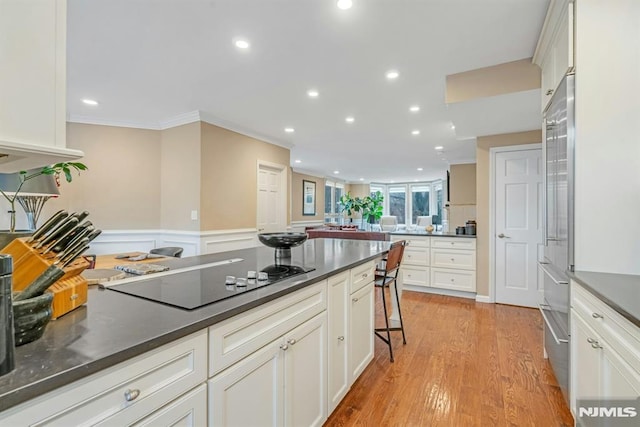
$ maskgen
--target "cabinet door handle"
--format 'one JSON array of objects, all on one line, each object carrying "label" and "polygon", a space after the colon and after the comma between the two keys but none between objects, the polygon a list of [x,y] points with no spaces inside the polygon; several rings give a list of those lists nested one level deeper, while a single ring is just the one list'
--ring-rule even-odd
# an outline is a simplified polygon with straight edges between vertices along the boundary
[{"label": "cabinet door handle", "polygon": [[588,337],[586,341],[589,343],[592,343],[597,342],[595,339]]},{"label": "cabinet door handle", "polygon": [[354,298],[353,297],[352,302],[357,302],[360,300],[358,298]]},{"label": "cabinet door handle", "polygon": [[280,344],[280,349],[284,351],[288,350],[288,345],[286,344],[282,344],[281,346]]},{"label": "cabinet door handle", "polygon": [[553,94],[553,89],[549,89],[546,91],[546,95],[548,96],[552,94]]},{"label": "cabinet door handle", "polygon": [[362,278],[367,278],[368,276],[367,272],[366,274],[365,272],[363,275],[362,273]]},{"label": "cabinet door handle", "polygon": [[592,312],[592,317],[596,319],[601,318],[603,318],[603,315],[594,312],[593,314]]},{"label": "cabinet door handle", "polygon": [[136,399],[137,399],[140,394],[140,390],[139,389],[135,389],[131,390],[132,389],[127,389],[124,393],[124,397],[126,401],[130,402],[135,400]]},{"label": "cabinet door handle", "polygon": [[454,262],[455,262],[455,259],[454,258],[450,258],[451,261]]},{"label": "cabinet door handle", "polygon": [[295,341],[297,340],[293,338],[288,340],[287,339],[287,343],[290,345],[295,345],[297,341]]},{"label": "cabinet door handle", "polygon": [[597,349],[602,349],[603,347],[597,342],[599,341],[595,341],[595,342],[591,344],[592,348]]},{"label": "cabinet door handle", "polygon": [[339,336],[336,338],[340,341],[344,341],[345,339],[345,337],[343,336]]}]

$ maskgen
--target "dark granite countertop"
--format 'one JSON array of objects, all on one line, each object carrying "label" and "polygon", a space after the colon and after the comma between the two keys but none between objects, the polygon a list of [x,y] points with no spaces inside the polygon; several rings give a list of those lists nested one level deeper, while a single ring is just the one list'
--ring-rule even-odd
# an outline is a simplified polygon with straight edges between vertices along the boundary
[{"label": "dark granite countertop", "polygon": [[568,274],[582,286],[600,299],[625,318],[640,328],[640,275],[632,275],[579,271]]},{"label": "dark granite countertop", "polygon": [[[315,270],[194,310],[181,309],[113,291],[90,287],[87,304],[49,323],[42,339],[16,348],[16,369],[0,378],[0,412],[11,407],[185,336],[333,275],[378,257],[388,251],[389,242],[333,239],[313,239],[292,250],[292,257],[315,257]],[[175,268],[194,266],[232,258],[267,256],[275,250],[265,247],[249,249],[157,262]],[[150,283],[157,280],[149,276]]]},{"label": "dark granite countertop", "polygon": [[469,238],[476,238],[476,235],[467,235],[457,234],[454,232],[433,232],[429,233],[424,230],[414,230],[410,231],[403,230],[394,231],[389,234],[396,235],[406,235],[417,236],[440,237],[446,237]]}]

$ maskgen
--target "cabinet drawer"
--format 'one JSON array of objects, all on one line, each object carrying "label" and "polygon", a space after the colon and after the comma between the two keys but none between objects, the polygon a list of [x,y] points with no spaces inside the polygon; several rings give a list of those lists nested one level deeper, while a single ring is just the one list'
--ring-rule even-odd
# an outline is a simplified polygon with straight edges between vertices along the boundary
[{"label": "cabinet drawer", "polygon": [[83,425],[128,425],[142,419],[206,380],[207,332],[204,330],[118,365],[30,401],[4,413],[9,417],[0,419],[0,425],[56,425],[60,426]]},{"label": "cabinet drawer", "polygon": [[613,309],[582,287],[572,282],[572,307],[577,314],[598,334],[631,366],[640,374],[640,329],[619,314]]},{"label": "cabinet drawer", "polygon": [[209,377],[214,375],[281,336],[296,326],[311,318],[327,308],[326,280],[304,288],[291,294],[209,327]]},{"label": "cabinet drawer", "polygon": [[432,267],[431,272],[430,283],[431,287],[449,289],[472,292],[476,292],[476,281],[475,272],[471,271],[454,270],[437,268]]},{"label": "cabinet drawer", "polygon": [[406,240],[407,244],[407,248],[411,247],[420,248],[429,248],[431,244],[430,243],[431,241],[429,237],[423,237],[417,236],[419,237],[405,236],[397,236],[392,239],[394,241]]},{"label": "cabinet drawer", "polygon": [[374,280],[375,268],[375,262],[371,261],[366,263],[359,266],[354,267],[351,271],[351,284],[350,293],[352,294]]},{"label": "cabinet drawer", "polygon": [[400,271],[402,275],[402,283],[405,285],[411,285],[422,286],[424,287],[429,286],[429,267],[418,268],[420,269],[402,266]]},{"label": "cabinet drawer", "polygon": [[461,269],[475,270],[476,266],[476,262],[475,251],[456,250],[432,249],[431,254],[431,267],[437,267]]},{"label": "cabinet drawer", "polygon": [[402,264],[410,265],[425,266],[429,266],[429,249],[425,248],[407,247],[404,252],[402,262]]},{"label": "cabinet drawer", "polygon": [[153,414],[140,422],[135,424],[135,427],[174,426],[196,427],[206,425],[207,419],[207,388],[206,384],[201,384],[200,386],[163,408],[157,411]]},{"label": "cabinet drawer", "polygon": [[475,250],[476,246],[476,238],[464,238],[432,238],[431,248],[456,249],[464,249]]}]

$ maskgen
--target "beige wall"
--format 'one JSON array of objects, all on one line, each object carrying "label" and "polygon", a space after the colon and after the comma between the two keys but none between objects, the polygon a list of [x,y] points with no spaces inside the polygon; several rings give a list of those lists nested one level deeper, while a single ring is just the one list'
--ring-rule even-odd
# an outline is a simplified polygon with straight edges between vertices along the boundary
[{"label": "beige wall", "polygon": [[[255,228],[257,224],[257,165],[260,160],[285,166],[287,177],[287,183],[291,183],[290,160],[290,153],[288,149],[277,146],[225,129],[202,122],[201,127],[202,144],[201,149],[202,160],[201,179],[201,230],[215,230],[249,228]],[[287,222],[289,224],[290,188],[283,189],[287,197]]]},{"label": "beige wall", "polygon": [[349,190],[352,197],[358,197],[362,198],[370,195],[370,188],[369,184],[349,184]]},{"label": "beige wall", "polygon": [[446,103],[460,102],[483,97],[487,97],[541,88],[541,71],[539,67],[531,62],[531,58],[519,60],[446,76]]},{"label": "beige wall", "polygon": [[[201,216],[200,194],[201,184],[201,137],[200,122],[191,123],[161,131],[161,158],[159,163],[162,173],[160,178],[161,188],[161,228],[170,229],[196,231],[200,230]],[[191,220],[191,210],[198,210],[198,220]]]},{"label": "beige wall", "polygon": [[59,198],[48,202],[40,218],[39,225],[54,212],[63,208],[72,211],[90,211],[89,219],[96,227],[102,229],[157,229],[160,225],[160,135],[158,131],[117,127],[67,123],[67,147],[82,150],[86,156],[79,160],[90,168],[79,176],[74,173],[72,182],[68,183],[62,178]]},{"label": "beige wall", "polygon": [[477,230],[477,295],[489,296],[489,265],[490,261],[489,244],[490,239],[489,232],[489,226],[490,222],[489,213],[490,175],[490,147],[496,147],[537,143],[542,142],[542,134],[540,130],[524,132],[480,137],[477,140],[476,162]]},{"label": "beige wall", "polygon": [[[312,221],[316,220],[323,221],[324,217],[325,191],[325,179],[323,178],[292,172],[291,189],[292,189],[291,206],[291,221]],[[316,194],[315,207],[316,215],[302,215],[303,197],[303,180],[312,181],[316,183]]]},{"label": "beige wall", "polygon": [[461,205],[476,204],[476,164],[454,164],[450,166],[450,201],[449,199],[450,204]]}]

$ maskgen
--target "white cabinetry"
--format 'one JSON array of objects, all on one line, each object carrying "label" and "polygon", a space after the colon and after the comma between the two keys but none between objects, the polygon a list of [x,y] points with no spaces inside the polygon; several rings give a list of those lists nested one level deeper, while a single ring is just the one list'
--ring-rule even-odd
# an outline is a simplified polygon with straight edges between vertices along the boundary
[{"label": "white cabinetry", "polygon": [[429,274],[430,276],[430,249],[431,241],[430,237],[422,236],[393,236],[392,241],[407,240],[407,245],[405,248],[401,268],[402,284],[424,287],[428,287],[430,283]]},{"label": "white cabinetry", "polygon": [[476,265],[475,238],[435,237],[432,238],[431,259],[431,276],[430,281],[431,287],[445,289],[469,292],[476,292],[476,278],[475,273]]},{"label": "white cabinetry", "polygon": [[533,60],[541,69],[541,90],[542,94],[541,109],[545,109],[555,90],[564,76],[573,66],[573,1],[567,0],[553,0],[550,4],[542,31]]},{"label": "white cabinetry", "polygon": [[333,411],[349,390],[350,382],[350,373],[348,361],[348,345],[350,341],[349,329],[350,295],[349,272],[344,272],[328,279],[328,387],[328,398],[329,414]]},{"label": "white cabinetry", "polygon": [[[128,425],[137,422],[159,410],[164,412],[170,402],[206,381],[206,370],[207,333],[203,330],[172,343],[101,372],[3,412],[0,418],[0,425],[50,425],[54,426],[85,425]],[[171,408],[184,414],[193,413],[199,420],[203,413],[203,408],[200,400],[185,395],[186,399],[181,402],[180,409]]]},{"label": "white cabinetry", "polygon": [[[209,424],[220,426],[253,425],[321,425],[327,417],[327,298],[327,282],[323,281],[210,327],[210,373],[213,377],[209,382]],[[251,409],[247,409],[247,402],[251,402]]]},{"label": "white cabinetry", "polygon": [[579,285],[572,281],[571,326],[571,409],[577,416],[577,408],[582,399],[606,399],[612,399],[619,398],[636,399],[640,394],[640,330]]},{"label": "white cabinetry", "polygon": [[350,371],[349,384],[351,385],[356,380],[373,358],[374,354],[374,290],[373,279],[368,284],[351,295],[351,301],[349,325],[349,334],[350,338],[349,347],[349,361]]},{"label": "white cabinetry", "polygon": [[326,400],[326,312],[319,314],[212,378],[209,382],[210,424],[218,426],[261,425],[321,426],[327,416]]}]

